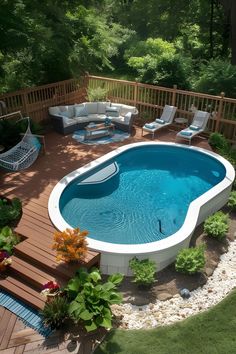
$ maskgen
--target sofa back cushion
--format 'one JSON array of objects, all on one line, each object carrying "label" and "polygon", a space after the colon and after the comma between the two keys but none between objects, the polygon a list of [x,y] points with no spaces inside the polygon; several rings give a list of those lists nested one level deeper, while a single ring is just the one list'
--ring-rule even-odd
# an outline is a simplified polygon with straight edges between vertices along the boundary
[{"label": "sofa back cushion", "polygon": [[113,105],[111,106],[106,106],[106,115],[110,117],[119,117],[120,113],[120,107]]},{"label": "sofa back cushion", "polygon": [[106,108],[107,102],[98,102],[97,105],[98,105],[97,112],[99,114],[105,114],[106,112]]},{"label": "sofa back cushion", "polygon": [[59,107],[57,106],[53,107],[49,107],[49,114],[52,115],[56,115],[60,114],[61,111]]},{"label": "sofa back cushion", "polygon": [[134,113],[136,110],[137,109],[133,106],[126,105],[122,105],[121,108],[120,113],[123,117],[124,116],[129,112]]},{"label": "sofa back cushion", "polygon": [[94,114],[98,113],[98,102],[88,102],[85,104],[86,106],[88,116],[90,114]]},{"label": "sofa back cushion", "polygon": [[59,108],[61,112],[65,112],[64,116],[68,117],[69,118],[73,118],[74,116],[74,105],[67,105],[65,106],[59,106]]},{"label": "sofa back cushion", "polygon": [[83,117],[88,115],[86,104],[77,104],[79,105],[75,105],[74,108],[74,116],[77,117]]}]

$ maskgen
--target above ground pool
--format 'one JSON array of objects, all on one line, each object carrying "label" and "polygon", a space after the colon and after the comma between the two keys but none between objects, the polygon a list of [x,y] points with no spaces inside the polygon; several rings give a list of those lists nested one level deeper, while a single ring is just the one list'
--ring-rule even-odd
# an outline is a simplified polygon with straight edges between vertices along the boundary
[{"label": "above ground pool", "polygon": [[138,143],[124,146],[67,175],[56,185],[49,199],[49,213],[53,222],[58,229],[62,230],[68,227],[78,227],[89,231],[89,247],[101,251],[101,267],[103,272],[108,274],[118,270],[129,275],[128,261],[135,255],[141,258],[149,258],[155,260],[159,270],[174,260],[179,249],[188,245],[192,234],[196,226],[203,221],[206,217],[220,208],[226,203],[234,177],[234,169],[227,161],[218,155],[202,149],[169,143]]}]

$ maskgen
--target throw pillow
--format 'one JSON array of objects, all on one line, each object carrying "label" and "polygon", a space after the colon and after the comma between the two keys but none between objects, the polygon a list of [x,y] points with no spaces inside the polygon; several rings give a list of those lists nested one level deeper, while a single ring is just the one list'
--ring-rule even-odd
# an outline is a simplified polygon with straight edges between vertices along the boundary
[{"label": "throw pillow", "polygon": [[59,113],[59,115],[65,117],[70,118],[70,113],[66,110],[64,111]]},{"label": "throw pillow", "polygon": [[75,117],[80,117],[89,115],[88,114],[86,108],[84,105],[78,105],[74,107],[75,115]]},{"label": "throw pillow", "polygon": [[160,124],[164,124],[166,122],[162,119],[156,119],[155,121]]},{"label": "throw pillow", "polygon": [[125,114],[124,119],[124,123],[129,124],[132,114],[133,113],[129,112]]}]

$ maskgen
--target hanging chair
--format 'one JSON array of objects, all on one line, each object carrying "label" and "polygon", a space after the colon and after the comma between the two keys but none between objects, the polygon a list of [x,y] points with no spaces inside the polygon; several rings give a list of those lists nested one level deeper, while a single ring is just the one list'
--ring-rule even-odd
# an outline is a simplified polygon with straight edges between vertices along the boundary
[{"label": "hanging chair", "polygon": [[30,121],[29,117],[25,118],[22,117],[18,122],[22,120],[27,120],[28,124],[27,129],[20,142],[16,145],[4,153],[0,153],[0,166],[8,170],[13,171],[17,171],[25,169],[32,165],[37,158],[41,147],[41,145],[36,135],[32,134],[30,128]]}]

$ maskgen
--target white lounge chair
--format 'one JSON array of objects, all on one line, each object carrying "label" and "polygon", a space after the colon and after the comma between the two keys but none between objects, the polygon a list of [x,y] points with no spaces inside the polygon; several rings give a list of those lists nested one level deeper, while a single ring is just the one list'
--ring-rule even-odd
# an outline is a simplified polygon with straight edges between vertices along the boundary
[{"label": "white lounge chair", "polygon": [[161,117],[156,119],[155,121],[150,123],[146,123],[142,128],[142,137],[144,131],[152,134],[152,138],[154,138],[154,135],[156,131],[172,124],[174,118],[175,112],[176,114],[177,107],[168,105],[165,105]]},{"label": "white lounge chair", "polygon": [[177,133],[176,138],[187,140],[189,143],[190,144],[191,143],[191,139],[197,135],[198,135],[204,131],[206,127],[208,120],[210,116],[210,113],[203,111],[197,110],[194,115],[193,120],[190,126],[184,129]]}]

